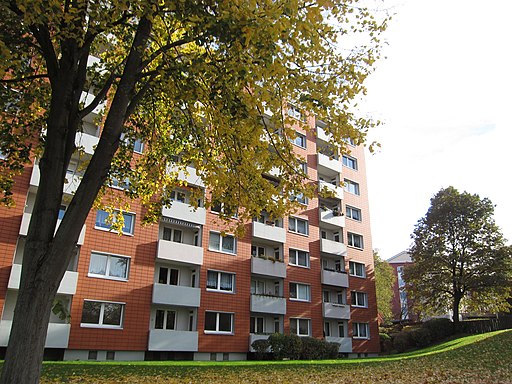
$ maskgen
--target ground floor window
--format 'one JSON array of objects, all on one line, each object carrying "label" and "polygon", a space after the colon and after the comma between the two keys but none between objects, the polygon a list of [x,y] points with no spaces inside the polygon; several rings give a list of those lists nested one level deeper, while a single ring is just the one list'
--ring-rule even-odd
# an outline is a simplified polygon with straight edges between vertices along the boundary
[{"label": "ground floor window", "polygon": [[310,319],[292,318],[290,320],[290,332],[297,335],[302,336],[310,336]]},{"label": "ground floor window", "polygon": [[353,323],[353,338],[368,339],[369,339],[369,324],[367,323]]},{"label": "ground floor window", "polygon": [[232,334],[233,330],[234,314],[232,313],[216,312],[211,312],[207,311],[205,314],[205,333],[221,333]]},{"label": "ground floor window", "polygon": [[83,306],[81,324],[81,326],[96,326],[114,328],[121,328],[123,318],[125,303],[102,302],[98,301],[85,300]]}]

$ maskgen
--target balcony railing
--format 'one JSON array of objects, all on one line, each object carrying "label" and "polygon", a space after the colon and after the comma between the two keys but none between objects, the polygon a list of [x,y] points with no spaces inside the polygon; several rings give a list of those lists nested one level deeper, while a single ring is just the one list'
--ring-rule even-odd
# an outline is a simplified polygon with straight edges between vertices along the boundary
[{"label": "balcony railing", "polygon": [[329,318],[346,320],[350,319],[350,306],[345,304],[332,303],[324,302],[323,305],[323,315],[325,318]]},{"label": "balcony railing", "polygon": [[[78,272],[66,271],[62,280],[59,286],[57,293],[62,294],[66,294],[73,295],[76,293],[78,277]],[[21,272],[22,266],[21,264],[12,264],[11,271],[8,283],[8,288],[18,290],[20,285]]]},{"label": "balcony railing", "polygon": [[345,216],[338,210],[334,210],[320,207],[319,211],[319,215],[320,223],[327,227],[337,229],[345,227]]},{"label": "balcony railing", "polygon": [[261,340],[266,340],[269,338],[270,334],[262,334],[250,333],[249,336],[249,351],[251,352],[255,352],[254,348],[252,348],[252,344],[254,341]]},{"label": "balcony railing", "polygon": [[162,208],[162,216],[173,218],[197,224],[204,225],[206,220],[206,210],[200,207],[195,210],[188,204],[176,201],[175,200],[169,208],[166,207]]},{"label": "balcony railing", "polygon": [[202,247],[181,243],[174,242],[161,239],[158,241],[157,258],[163,260],[172,261],[196,265],[203,265],[203,255],[204,251]]},{"label": "balcony railing", "polygon": [[255,312],[261,313],[276,314],[286,314],[286,299],[283,297],[273,296],[269,295],[251,294],[250,305],[250,311]]},{"label": "balcony railing", "polygon": [[191,307],[200,307],[200,302],[201,292],[200,288],[189,287],[155,283],[153,287],[153,295],[152,302],[155,304],[171,305]]},{"label": "balcony railing", "polygon": [[328,182],[320,180],[319,183],[319,192],[321,192],[325,189],[330,192],[333,196],[333,197],[337,199],[342,200],[344,195],[343,190],[344,189],[340,187]]},{"label": "balcony railing", "polygon": [[332,342],[340,344],[339,351],[341,353],[351,353],[352,351],[352,339],[348,337],[338,337],[326,336],[325,339],[328,342]]},{"label": "balcony railing", "polygon": [[347,246],[343,243],[327,239],[321,239],[320,244],[320,248],[321,252],[334,255],[341,256],[345,256],[347,253]]},{"label": "balcony railing", "polygon": [[[67,348],[69,343],[70,328],[70,324],[60,323],[48,323],[47,335],[45,345],[46,348]],[[2,320],[0,323],[0,346],[5,347],[8,343],[12,325],[12,321]]]},{"label": "balcony railing", "polygon": [[149,332],[148,350],[153,351],[171,351],[194,352],[198,351],[198,331],[192,331],[166,330],[160,329],[151,329]]},{"label": "balcony railing", "polygon": [[251,273],[279,278],[286,278],[286,265],[283,263],[285,262],[268,259],[257,257],[251,257]]},{"label": "balcony railing", "polygon": [[324,268],[321,272],[321,283],[327,285],[339,287],[348,287],[348,275],[346,272],[336,271],[332,271]]},{"label": "balcony railing", "polygon": [[[23,213],[23,214],[19,232],[20,235],[25,236],[27,235],[28,231],[28,229],[32,214],[30,213],[25,213],[27,212]],[[86,225],[84,224],[81,231],[78,239],[77,242],[78,245],[83,245],[85,236],[86,229]],[[57,230],[62,220],[58,220],[57,223],[56,230]]]},{"label": "balcony railing", "polygon": [[335,175],[336,174],[340,173],[342,169],[342,164],[340,160],[338,159],[331,158],[328,156],[321,153],[317,153],[318,166],[319,170],[321,170],[323,174]]},{"label": "balcony railing", "polygon": [[253,237],[256,238],[272,241],[280,243],[285,243],[286,239],[286,232],[284,228],[276,226],[272,223],[267,224],[256,221],[253,221]]},{"label": "balcony railing", "polygon": [[178,179],[181,180],[186,181],[187,185],[191,185],[198,186],[204,188],[205,184],[201,178],[197,173],[196,169],[192,166],[186,166],[186,171],[182,170],[178,170],[178,167],[174,167],[170,168],[171,172],[178,172]]}]

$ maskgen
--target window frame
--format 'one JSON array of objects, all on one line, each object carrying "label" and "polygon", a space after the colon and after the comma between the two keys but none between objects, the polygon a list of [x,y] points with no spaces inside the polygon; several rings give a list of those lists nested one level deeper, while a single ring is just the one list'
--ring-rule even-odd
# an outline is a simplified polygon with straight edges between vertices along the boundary
[{"label": "window frame", "polygon": [[291,140],[292,144],[298,147],[303,149],[307,149],[307,138],[306,134],[301,133],[297,131],[295,131],[295,135],[297,135]]},{"label": "window frame", "polygon": [[358,196],[361,194],[360,187],[359,183],[356,182],[349,179],[344,179],[344,191],[352,194]]},{"label": "window frame", "polygon": [[[156,307],[155,314],[155,318],[153,322],[153,329],[165,330],[172,331],[172,330],[176,330],[177,320],[177,312],[175,309],[157,308]],[[164,312],[164,315],[162,324],[162,328],[157,328],[156,326],[158,314],[159,311]],[[174,313],[174,317],[173,326],[172,328],[167,328],[169,317],[169,313]]]},{"label": "window frame", "polygon": [[[352,276],[362,278],[366,278],[366,265],[363,263],[362,263],[355,261],[349,261],[349,275]],[[362,267],[362,274],[359,274],[357,270],[357,268],[359,265],[361,269]]]},{"label": "window frame", "polygon": [[[122,212],[122,214],[124,218],[124,224],[121,232],[123,235],[134,236],[135,220],[136,214],[132,212]],[[108,212],[101,209],[96,209],[96,215],[94,228],[98,230],[109,232],[117,232],[112,230],[112,226],[107,224],[105,218],[105,221],[98,221],[98,215],[102,212],[106,213],[108,219]],[[125,231],[126,219],[125,215],[131,217],[130,227],[129,225],[128,231]],[[115,216],[121,213],[119,210],[114,210],[113,215],[114,215],[113,220],[115,223],[116,219]]]},{"label": "window frame", "polygon": [[[214,270],[209,270],[211,269],[207,270],[206,285],[206,290],[212,292],[229,293],[233,294],[236,293],[236,273]],[[229,275],[231,278],[231,289],[229,290],[222,289],[222,276],[225,275]],[[216,281],[216,288],[208,287],[208,274],[213,273],[217,274]]]},{"label": "window frame", "polygon": [[[311,285],[302,283],[294,282],[289,282],[289,298],[291,301],[310,302],[311,302]],[[305,299],[299,297],[299,293],[300,293],[299,287],[305,287],[307,290],[307,298]],[[294,292],[295,296],[295,297],[292,296],[292,292]],[[292,285],[295,286],[295,289],[292,289]]]},{"label": "window frame", "polygon": [[[288,264],[294,266],[305,268],[310,268],[310,253],[307,251],[291,248],[289,248],[289,257]],[[302,253],[301,252],[305,254],[305,257],[306,265],[303,265],[299,263],[299,253]],[[292,262],[292,258],[291,256],[292,252],[295,252],[295,263]]]},{"label": "window frame", "polygon": [[[288,231],[297,234],[304,236],[309,236],[309,221],[306,219],[301,218],[293,216],[289,216],[288,229]],[[298,229],[298,225],[296,224],[300,221],[301,221],[305,223],[305,233],[300,232],[296,229]],[[294,225],[295,229],[291,229],[291,227],[290,223],[292,220],[296,223]]]},{"label": "window frame", "polygon": [[357,159],[351,156],[346,155],[342,155],[342,162],[343,166],[356,171],[358,170],[358,164]]},{"label": "window frame", "polygon": [[[290,334],[295,334],[300,337],[307,337],[311,336],[311,319],[307,318],[295,318],[291,317],[290,320]],[[308,333],[306,334],[301,334],[300,331],[300,322],[302,321],[306,321],[307,323]],[[295,328],[297,332],[298,333],[293,332],[292,322],[295,322]]]},{"label": "window frame", "polygon": [[[235,236],[230,234],[226,234],[225,236],[222,236],[220,232],[215,231],[211,231],[209,232],[208,243],[208,250],[210,251],[222,253],[232,255],[237,255],[237,240]],[[223,239],[228,237],[233,239],[233,252],[223,250]],[[211,239],[212,235],[218,235],[219,237],[219,249],[212,248],[211,245],[212,244]]]},{"label": "window frame", "polygon": [[[234,315],[236,315],[232,312],[214,311],[205,311],[204,333],[207,334],[216,334],[233,335],[234,333]],[[220,315],[222,314],[226,314],[230,316],[230,331],[223,331],[219,330],[220,326]],[[216,315],[216,319],[215,330],[207,330],[206,327],[207,324],[206,317],[208,313],[212,313]]]},{"label": "window frame", "polygon": [[[347,218],[360,222],[362,221],[362,213],[360,208],[353,207],[348,205],[346,205],[345,213]],[[354,212],[357,212],[358,218],[356,217],[354,217]]]},{"label": "window frame", "polygon": [[[80,327],[87,328],[96,328],[119,329],[123,329],[123,324],[124,320],[125,310],[126,303],[122,302],[118,302],[99,300],[88,299],[84,299],[82,306],[82,315],[80,323]],[[119,325],[103,324],[105,311],[105,304],[110,304],[119,305],[121,309],[120,317],[119,321]],[[98,317],[98,323],[84,323],[83,321],[84,307],[86,302],[94,303],[98,303],[101,305],[100,310]]]},{"label": "window frame", "polygon": [[[363,308],[368,308],[368,295],[366,292],[358,291],[351,291],[351,305],[352,307]],[[361,299],[364,302],[360,303]]]},{"label": "window frame", "polygon": [[[355,339],[370,339],[370,332],[369,323],[361,322],[353,322],[353,333],[352,337]],[[364,336],[360,336],[362,332],[361,331],[361,326],[363,326],[365,330],[366,335]],[[356,331],[357,328],[357,333]]]},{"label": "window frame", "polygon": [[[89,260],[88,277],[105,279],[119,281],[128,281],[130,271],[131,257],[129,256],[109,253],[97,251],[92,250],[90,256]],[[126,266],[126,270],[125,277],[120,277],[107,275],[110,271],[110,262],[112,258],[126,259],[127,263]],[[93,254],[94,255],[107,257],[105,269],[105,274],[94,273],[90,271]]]},{"label": "window frame", "polygon": [[[360,250],[364,249],[364,240],[362,235],[351,232],[347,232],[347,246],[349,246]],[[359,245],[355,245],[356,242],[354,241],[355,239],[359,239],[360,243],[360,247]]]}]

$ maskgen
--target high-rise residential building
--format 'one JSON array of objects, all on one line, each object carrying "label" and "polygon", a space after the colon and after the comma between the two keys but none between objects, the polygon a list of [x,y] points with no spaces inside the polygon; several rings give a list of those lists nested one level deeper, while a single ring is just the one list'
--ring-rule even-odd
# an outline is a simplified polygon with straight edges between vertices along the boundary
[{"label": "high-rise residential building", "polygon": [[[124,216],[122,235],[110,230],[106,212],[91,209],[76,246],[76,253],[60,285],[56,300],[71,316],[51,315],[46,344],[48,358],[72,360],[132,360],[157,359],[232,360],[247,358],[252,342],[276,332],[321,338],[340,344],[339,353],[349,356],[373,355],[379,352],[379,341],[364,150],[361,146],[348,145],[351,152],[340,157],[331,147],[322,122],[306,115],[306,122],[317,129],[305,132],[296,125],[297,136],[294,141],[296,153],[308,161],[302,166],[309,178],[331,191],[329,197],[309,199],[296,196],[303,209],[290,216],[275,219],[266,214],[245,225],[245,234],[241,239],[223,232],[227,228],[217,217],[222,205],[194,210],[189,206],[191,189],[175,189],[172,207],[163,209],[159,224],[142,227],[143,207],[135,202]],[[2,311],[0,325],[0,347],[3,352],[7,344],[19,285],[25,238],[40,177],[36,158],[16,180],[14,191],[15,208],[0,207],[0,303]],[[80,162],[92,154],[99,137],[99,129],[89,117],[77,139],[84,152],[72,161],[64,191],[62,214],[80,181]],[[208,190],[192,166],[186,175],[189,188]],[[133,156],[139,156],[144,150],[144,144],[136,142]],[[292,107],[288,113],[299,120],[304,116]],[[113,182],[112,188],[122,190],[124,181]]]},{"label": "high-rise residential building", "polygon": [[403,271],[405,266],[412,263],[410,254],[406,251],[402,251],[388,259],[387,262],[392,266],[396,280],[393,287],[392,310],[394,322],[415,322],[419,320],[418,314],[413,311],[413,304],[410,298],[408,297],[405,282],[403,278]]}]

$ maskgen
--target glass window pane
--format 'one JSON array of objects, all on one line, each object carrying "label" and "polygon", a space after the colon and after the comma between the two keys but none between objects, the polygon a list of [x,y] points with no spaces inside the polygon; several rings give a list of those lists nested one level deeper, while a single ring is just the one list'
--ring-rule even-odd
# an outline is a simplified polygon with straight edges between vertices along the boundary
[{"label": "glass window pane", "polygon": [[299,319],[299,335],[308,335],[309,333],[309,321],[304,319]]},{"label": "glass window pane", "polygon": [[296,222],[294,218],[289,218],[289,229],[290,231],[294,231],[295,233],[296,229],[296,225],[295,227]]},{"label": "glass window pane", "polygon": [[103,324],[108,325],[121,325],[122,308],[122,304],[108,303],[104,303],[104,309]]},{"label": "glass window pane", "polygon": [[297,298],[297,284],[293,283],[290,283],[290,290],[289,288],[290,294],[290,298]]},{"label": "glass window pane", "polygon": [[205,315],[205,330],[210,331],[215,331],[216,329],[216,325],[217,313],[213,312],[206,312]]},{"label": "glass window pane", "polygon": [[163,284],[167,284],[168,270],[168,268],[164,267],[160,267],[159,272],[159,276],[158,283]]},{"label": "glass window pane", "polygon": [[155,329],[163,329],[165,315],[165,311],[163,310],[158,310],[156,311],[155,324]]},{"label": "glass window pane", "polygon": [[182,241],[182,231],[180,230],[176,230],[175,228],[173,236],[173,241],[179,243],[183,242]]},{"label": "glass window pane", "polygon": [[119,257],[115,257],[111,256],[110,259],[110,269],[109,274],[111,277],[126,278],[127,278],[128,267],[128,263],[129,259],[127,258]]},{"label": "glass window pane", "polygon": [[92,252],[91,256],[89,268],[89,273],[93,274],[102,275],[106,275],[107,260],[107,256],[105,255],[93,253]]},{"label": "glass window pane", "polygon": [[233,275],[225,273],[221,273],[221,276],[220,289],[226,291],[233,291]]},{"label": "glass window pane", "polygon": [[217,289],[217,285],[218,273],[213,271],[208,271],[207,274],[207,288],[216,289]]},{"label": "glass window pane", "polygon": [[101,303],[90,301],[84,301],[82,314],[82,318],[81,322],[83,323],[92,324],[99,324],[100,315],[101,309]]},{"label": "glass window pane", "polygon": [[169,330],[174,330],[175,328],[175,324],[176,312],[172,311],[167,311],[166,329]]},{"label": "glass window pane", "polygon": [[223,313],[219,313],[219,331],[224,332],[231,332],[231,322],[232,316],[231,314]]},{"label": "glass window pane", "polygon": [[220,234],[216,233],[210,232],[209,243],[209,248],[212,249],[216,250],[220,250]]},{"label": "glass window pane", "polygon": [[235,241],[235,239],[234,238],[230,236],[227,236],[222,238],[222,250],[226,252],[233,253],[234,253],[235,249],[234,247]]},{"label": "glass window pane", "polygon": [[176,269],[171,269],[170,272],[170,279],[169,284],[172,285],[178,285],[178,281],[179,271]]},{"label": "glass window pane", "polygon": [[308,292],[309,290],[309,286],[299,284],[297,285],[298,289],[298,298],[302,300],[309,300],[309,296]]},{"label": "glass window pane", "polygon": [[134,216],[130,214],[123,214],[124,222],[124,224],[122,230],[125,233],[133,233],[133,226]]},{"label": "glass window pane", "polygon": [[297,320],[299,319],[290,319],[290,333],[295,334],[297,334]]},{"label": "glass window pane", "polygon": [[172,230],[169,228],[164,228],[163,235],[163,240],[170,241],[172,237]]},{"label": "glass window pane", "polygon": [[308,234],[307,233],[306,221],[302,220],[297,220],[297,232],[304,234]]},{"label": "glass window pane", "polygon": [[98,210],[97,213],[96,217],[95,226],[103,228],[110,228],[110,225],[106,222],[108,217],[108,213],[102,210]]}]

